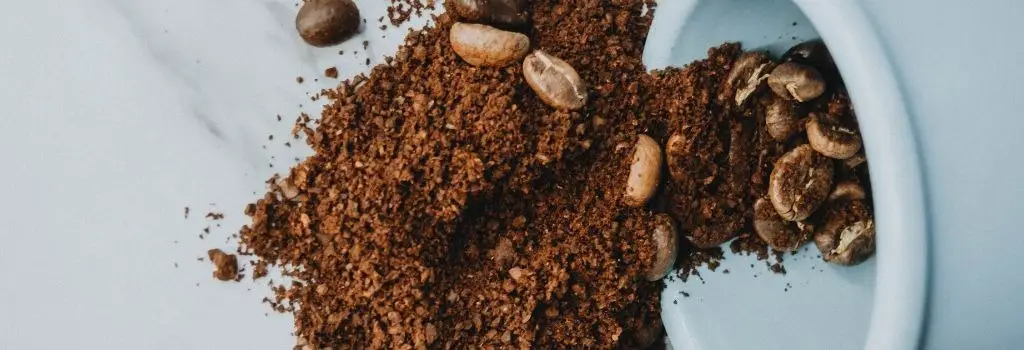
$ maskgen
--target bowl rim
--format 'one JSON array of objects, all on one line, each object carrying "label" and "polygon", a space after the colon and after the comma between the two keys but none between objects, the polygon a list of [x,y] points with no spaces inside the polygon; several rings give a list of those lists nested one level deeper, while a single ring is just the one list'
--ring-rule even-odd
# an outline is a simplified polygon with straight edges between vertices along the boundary
[{"label": "bowl rim", "polygon": [[914,133],[905,100],[886,50],[861,7],[852,0],[792,0],[810,21],[828,47],[843,78],[860,123],[865,150],[872,172],[871,178],[877,231],[876,254],[877,263],[874,299],[865,347],[869,349],[888,349],[917,348],[921,338],[927,300],[928,264],[927,214],[920,154],[920,145]]}]

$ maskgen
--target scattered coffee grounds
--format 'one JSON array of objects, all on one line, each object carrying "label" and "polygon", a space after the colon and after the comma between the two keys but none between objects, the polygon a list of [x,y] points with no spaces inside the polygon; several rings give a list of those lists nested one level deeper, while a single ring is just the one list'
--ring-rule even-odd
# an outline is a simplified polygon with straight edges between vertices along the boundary
[{"label": "scattered coffee grounds", "polygon": [[208,212],[205,217],[205,218],[213,220],[220,220],[224,218],[224,214],[223,213],[215,212]]},{"label": "scattered coffee grounds", "polygon": [[[589,87],[583,107],[554,110],[525,82],[522,64],[477,68],[459,58],[448,39],[455,19],[446,14],[435,18],[434,27],[410,33],[392,61],[323,93],[332,100],[317,121],[301,115],[292,135],[304,134],[315,153],[282,176],[268,179],[269,193],[244,211],[253,221],[241,230],[242,253],[257,255],[254,275],[265,275],[267,264],[277,265],[293,282],[274,286],[275,298],[266,300],[275,310],[295,313],[296,335],[312,348],[493,347],[542,348],[647,348],[663,336],[659,302],[662,283],[645,279],[660,258],[654,232],[665,229],[664,214],[670,214],[680,234],[675,279],[696,275],[695,267],[722,259],[720,244],[737,237],[731,248],[767,257],[769,248],[752,233],[753,202],[766,196],[775,161],[799,139],[778,143],[766,132],[764,112],[773,92],[755,85],[738,104],[724,83],[742,51],[736,43],[710,49],[708,59],[648,75],[640,57],[653,14],[642,0],[591,1],[536,0],[531,7],[530,46],[565,61]],[[667,173],[642,201],[627,198],[628,184],[637,143],[649,148],[665,147]]]},{"label": "scattered coffee grounds", "polygon": [[213,274],[214,278],[223,281],[228,281],[235,280],[238,275],[238,268],[237,257],[232,254],[228,254],[218,249],[212,249],[208,251],[208,257],[215,267]]},{"label": "scattered coffee grounds", "polygon": [[190,208],[187,206],[185,206],[184,209],[184,218],[187,219],[189,215],[190,211]]},{"label": "scattered coffee grounds", "polygon": [[414,13],[418,17],[422,16],[424,10],[435,10],[435,2],[439,2],[442,0],[390,0],[391,4],[387,9],[387,16],[391,24],[396,27],[401,25],[408,21]]},{"label": "scattered coffee grounds", "polygon": [[338,75],[338,71],[336,67],[331,67],[326,69],[324,73],[326,77],[333,79],[337,79]]}]

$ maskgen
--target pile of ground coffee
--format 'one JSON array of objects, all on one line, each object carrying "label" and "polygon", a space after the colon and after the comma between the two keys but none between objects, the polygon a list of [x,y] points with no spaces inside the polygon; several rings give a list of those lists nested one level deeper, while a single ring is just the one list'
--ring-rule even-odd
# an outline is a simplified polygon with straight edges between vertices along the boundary
[{"label": "pile of ground coffee", "polygon": [[[295,282],[275,288],[275,308],[294,312],[297,336],[313,348],[498,347],[538,348],[587,347],[648,347],[662,334],[659,310],[660,282],[646,282],[644,272],[656,259],[651,235],[655,213],[671,213],[689,240],[680,240],[681,262],[697,262],[716,255],[693,247],[712,247],[740,235],[733,247],[766,255],[767,249],[751,232],[753,202],[766,192],[768,174],[783,148],[766,135],[758,103],[735,108],[716,100],[726,75],[742,50],[732,43],[709,51],[709,58],[679,69],[647,74],[640,58],[653,13],[653,1],[535,0],[529,37],[533,47],[568,61],[589,86],[589,101],[580,111],[560,112],[545,105],[524,81],[521,64],[502,68],[473,67],[453,53],[448,34],[453,22],[446,14],[438,17],[433,27],[411,33],[390,62],[323,94],[332,100],[314,126],[305,117],[295,130],[303,132],[316,153],[292,169],[286,177],[268,180],[271,191],[245,211],[254,221],[241,230],[242,253],[255,254],[258,266],[277,265]],[[644,208],[631,208],[621,204],[633,147],[641,133],[650,136],[659,144],[680,147],[693,157],[669,159],[678,169]],[[683,135],[675,144],[668,141],[673,134]]]}]

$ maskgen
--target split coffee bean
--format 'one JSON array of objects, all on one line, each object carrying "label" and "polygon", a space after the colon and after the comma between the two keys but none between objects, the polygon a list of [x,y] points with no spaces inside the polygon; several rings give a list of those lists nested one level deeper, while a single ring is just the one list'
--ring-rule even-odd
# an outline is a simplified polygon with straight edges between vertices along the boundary
[{"label": "split coffee bean", "polygon": [[[875,250],[875,229],[872,211],[865,200],[848,194],[834,194],[835,201],[829,201],[824,217],[824,222],[814,236],[815,242],[824,260],[835,264],[848,266],[859,264],[872,256]],[[847,188],[843,190],[850,192]]]},{"label": "split coffee bean", "polygon": [[527,36],[520,33],[505,31],[481,24],[455,23],[451,28],[449,37],[453,50],[464,60],[471,65],[478,66],[500,67],[508,65],[521,59],[528,53],[530,42]]},{"label": "split coffee bean", "polygon": [[814,39],[794,46],[782,55],[783,62],[793,62],[813,67],[820,72],[827,82],[839,82],[841,79],[838,69],[825,43],[820,39]]},{"label": "split coffee bean", "polygon": [[489,24],[500,27],[519,27],[524,25],[530,20],[526,11],[527,5],[525,0],[448,0],[446,3],[447,9],[462,21],[469,22]]},{"label": "split coffee bean", "polygon": [[360,23],[360,14],[358,8],[352,0],[310,0],[305,2],[298,12],[295,22],[296,28],[304,41],[313,46],[324,47],[338,44],[347,39],[358,30]]},{"label": "split coffee bean", "polygon": [[808,140],[812,148],[818,152],[826,156],[837,159],[846,159],[851,157],[861,150],[862,142],[858,129],[848,121],[830,113],[813,113],[807,122],[806,127]]},{"label": "split coffee bean", "polygon": [[788,62],[780,64],[774,68],[767,80],[769,86],[775,94],[781,97],[799,102],[806,102],[821,96],[825,91],[826,85],[825,81],[821,74],[815,69],[809,66],[791,62]]},{"label": "split coffee bean", "polygon": [[808,145],[804,144],[796,147],[779,158],[776,162],[769,178],[769,199],[780,216],[784,219],[790,221],[801,221],[807,219],[828,196],[832,186],[833,173],[833,164],[830,159],[816,152]]},{"label": "split coffee bean", "polygon": [[653,265],[649,267],[645,273],[646,280],[651,281],[656,281],[661,279],[669,273],[674,265],[677,255],[678,239],[678,235],[674,221],[668,214],[657,214],[654,216],[655,224],[651,233],[656,250],[655,259]]},{"label": "split coffee bean", "polygon": [[662,153],[660,148],[656,141],[646,135],[640,134],[636,143],[632,157],[624,198],[624,202],[627,206],[636,207],[642,206],[653,196],[657,189],[660,182],[662,159]]},{"label": "split coffee bean", "polygon": [[766,107],[765,118],[766,128],[768,133],[775,141],[782,142],[786,141],[792,136],[800,131],[800,119],[797,113],[797,107],[793,102],[777,96],[772,96],[770,104]]},{"label": "split coffee bean", "polygon": [[808,241],[809,234],[804,232],[793,222],[784,220],[779,215],[769,200],[761,198],[756,201],[754,205],[754,229],[759,238],[775,250],[786,252],[791,252],[796,250]]},{"label": "split coffee bean", "polygon": [[547,54],[539,50],[537,50],[525,57],[523,64],[523,73],[527,83],[545,103],[554,108],[561,110],[577,110],[583,107],[587,100],[587,87],[573,67],[562,59]]},{"label": "split coffee bean", "polygon": [[749,51],[742,54],[734,64],[728,75],[721,91],[718,96],[719,103],[725,103],[732,96],[736,106],[742,106],[749,97],[758,91],[765,79],[767,79],[775,64],[764,52]]}]

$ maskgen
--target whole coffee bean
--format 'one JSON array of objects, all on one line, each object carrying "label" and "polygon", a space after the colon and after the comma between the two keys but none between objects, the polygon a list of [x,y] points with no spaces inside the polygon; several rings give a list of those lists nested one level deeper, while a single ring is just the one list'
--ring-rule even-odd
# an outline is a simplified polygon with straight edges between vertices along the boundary
[{"label": "whole coffee bean", "polygon": [[820,39],[814,39],[794,46],[782,55],[783,62],[793,62],[810,66],[819,71],[825,79],[828,84],[838,84],[841,80],[837,67],[825,43]]},{"label": "whole coffee bean", "polygon": [[836,202],[846,200],[865,200],[867,196],[866,192],[860,184],[855,181],[848,180],[837,183],[827,199],[827,202]]},{"label": "whole coffee bean", "polygon": [[800,119],[797,113],[797,107],[793,102],[777,96],[771,96],[771,102],[766,109],[765,121],[767,131],[772,138],[779,142],[783,142],[787,140],[796,133],[800,131]]},{"label": "whole coffee bean", "polygon": [[834,202],[830,202],[824,216],[824,222],[814,235],[815,242],[824,260],[839,265],[855,265],[864,261],[875,252],[875,230],[872,213],[865,200],[840,200]]},{"label": "whole coffee bean", "polygon": [[824,79],[817,70],[809,66],[791,62],[780,64],[772,70],[771,74],[768,78],[768,85],[777,95],[784,98],[801,102],[809,101],[818,97],[824,93],[826,86]]},{"label": "whole coffee bean", "polygon": [[453,50],[464,60],[474,66],[486,66],[499,67],[508,65],[521,59],[528,53],[530,42],[526,35],[519,33],[500,30],[486,25],[478,24],[455,23],[450,30],[450,40]]},{"label": "whole coffee bean", "polygon": [[790,221],[801,221],[807,219],[827,197],[832,187],[833,169],[833,164],[831,160],[817,153],[808,145],[804,144],[796,147],[779,158],[776,162],[769,178],[769,198],[779,215],[784,219]]},{"label": "whole coffee bean", "polygon": [[801,231],[797,225],[793,222],[783,220],[778,214],[770,201],[762,198],[757,200],[754,205],[754,229],[759,238],[772,248],[779,251],[786,252],[790,252],[796,250],[808,241],[809,235]]},{"label": "whole coffee bean", "polygon": [[529,19],[526,11],[527,5],[525,0],[450,0],[446,2],[449,12],[454,13],[456,17],[466,22],[484,23],[506,28],[511,27],[519,27],[527,23]]},{"label": "whole coffee bean", "polygon": [[358,30],[360,23],[360,13],[353,0],[311,0],[304,3],[298,12],[295,22],[296,27],[302,39],[309,44],[318,47],[325,47],[340,43],[347,39]]},{"label": "whole coffee bean", "polygon": [[574,69],[566,62],[556,57],[547,54],[540,50],[536,50],[525,58],[523,65],[523,74],[528,84],[546,104],[554,108],[562,110],[576,110],[582,108],[587,100],[587,89],[585,84]]},{"label": "whole coffee bean", "polygon": [[751,51],[743,53],[733,65],[722,87],[718,96],[718,102],[723,103],[732,96],[736,106],[742,106],[748,99],[752,95],[762,86],[765,79],[767,79],[775,64],[764,52]]},{"label": "whole coffee bean", "polygon": [[688,158],[690,152],[686,148],[687,146],[685,138],[680,134],[674,134],[670,136],[666,145],[666,157],[667,165],[670,175],[673,179],[680,180],[684,179],[686,175],[686,171],[685,162]]},{"label": "whole coffee bean", "polygon": [[861,138],[858,129],[848,120],[844,120],[832,114],[820,113],[812,113],[806,125],[808,140],[813,149],[826,156],[837,159],[846,159],[851,157],[861,150],[862,144]]},{"label": "whole coffee bean", "polygon": [[644,205],[653,195],[657,189],[660,182],[662,159],[662,153],[660,148],[656,141],[646,135],[639,135],[638,140],[635,145],[629,172],[626,189],[624,197],[624,203],[629,206],[638,207]]},{"label": "whole coffee bean", "polygon": [[656,249],[655,260],[652,266],[649,267],[645,273],[645,278],[649,281],[655,281],[661,279],[669,273],[674,265],[677,256],[678,238],[678,234],[673,220],[668,214],[657,214],[654,216],[655,224],[651,233],[651,237],[655,245]]}]

